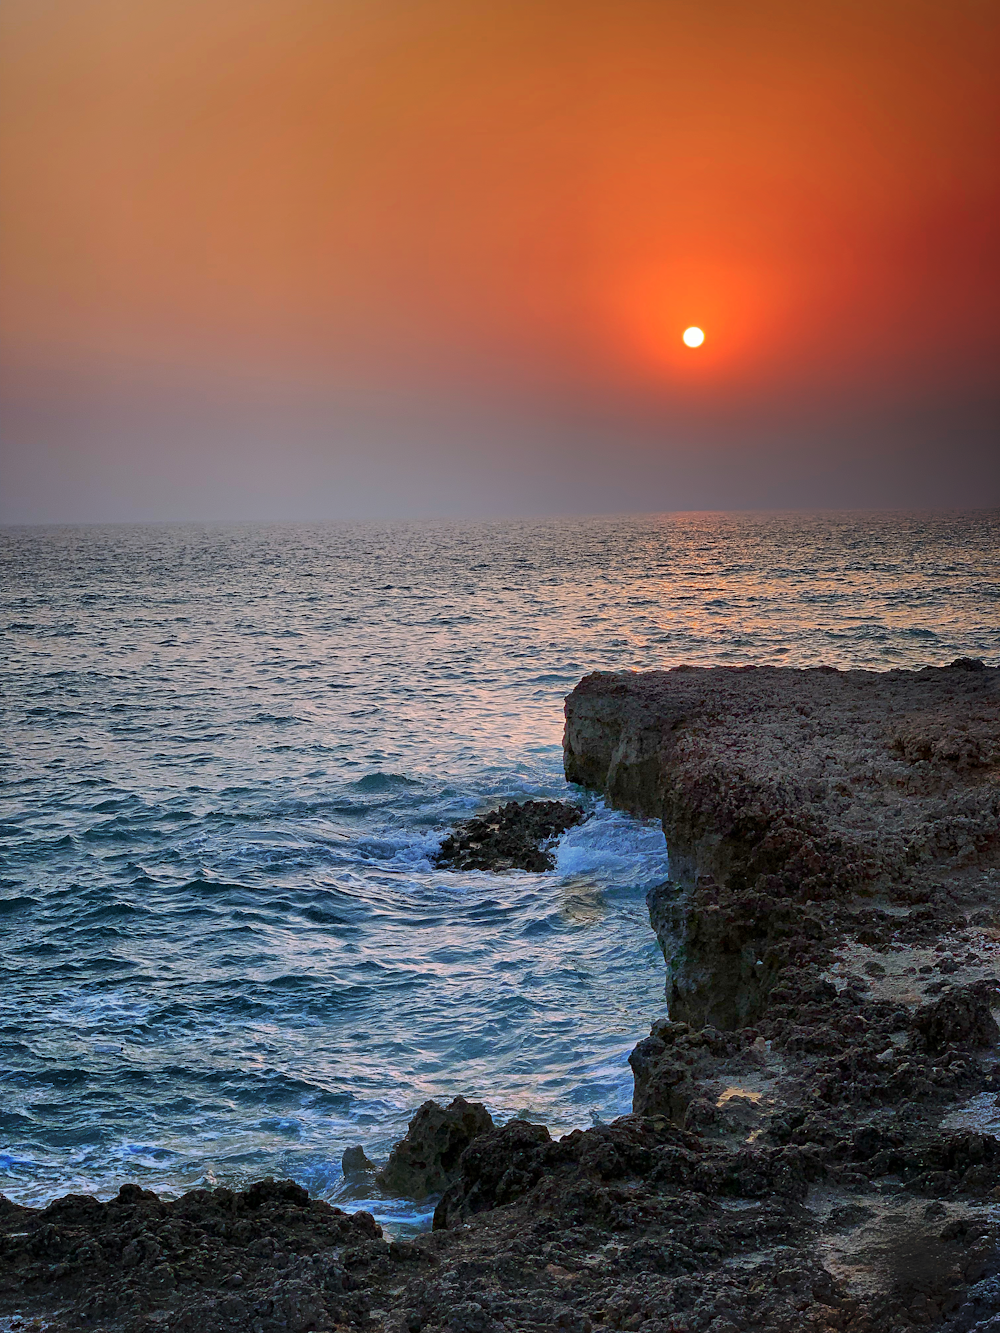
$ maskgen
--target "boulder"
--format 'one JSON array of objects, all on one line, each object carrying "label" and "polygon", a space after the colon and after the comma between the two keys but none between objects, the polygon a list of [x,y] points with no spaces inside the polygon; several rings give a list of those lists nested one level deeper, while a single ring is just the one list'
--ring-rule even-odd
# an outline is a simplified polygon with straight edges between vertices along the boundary
[{"label": "boulder", "polygon": [[393,1147],[386,1165],[376,1176],[376,1182],[381,1189],[400,1196],[416,1199],[443,1192],[458,1176],[459,1157],[476,1137],[494,1129],[492,1118],[481,1103],[470,1103],[459,1095],[446,1108],[431,1100],[426,1101],[418,1110],[410,1122],[406,1136]]},{"label": "boulder", "polygon": [[912,1019],[912,1027],[917,1043],[933,1054],[940,1052],[950,1045],[977,1047],[995,1047],[1000,1039],[1000,1031],[990,1009],[998,1003],[998,987],[994,981],[984,981],[970,986],[954,988],[937,999],[918,1008]]}]

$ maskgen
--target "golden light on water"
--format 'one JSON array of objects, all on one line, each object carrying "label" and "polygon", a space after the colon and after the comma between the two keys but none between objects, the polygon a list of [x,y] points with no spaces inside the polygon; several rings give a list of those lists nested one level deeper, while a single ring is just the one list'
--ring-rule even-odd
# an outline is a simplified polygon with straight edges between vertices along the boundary
[{"label": "golden light on water", "polygon": [[704,341],[705,336],[703,330],[696,326],[691,326],[684,330],[682,337],[684,342],[688,347],[693,348],[701,346]]}]

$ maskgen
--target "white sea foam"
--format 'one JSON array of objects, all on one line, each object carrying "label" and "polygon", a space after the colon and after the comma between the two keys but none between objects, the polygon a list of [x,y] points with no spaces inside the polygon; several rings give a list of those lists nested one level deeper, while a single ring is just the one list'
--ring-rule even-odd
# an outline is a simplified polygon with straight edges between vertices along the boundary
[{"label": "white sea foam", "polygon": [[655,884],[669,877],[668,852],[662,829],[657,821],[633,819],[619,812],[607,810],[601,801],[590,819],[566,832],[555,846],[556,869],[561,876],[589,876],[602,882],[630,886]]}]

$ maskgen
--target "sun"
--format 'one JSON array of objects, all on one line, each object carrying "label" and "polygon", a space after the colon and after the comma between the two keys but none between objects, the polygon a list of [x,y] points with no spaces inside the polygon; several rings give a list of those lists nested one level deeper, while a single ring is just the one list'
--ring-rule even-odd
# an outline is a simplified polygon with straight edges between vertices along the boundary
[{"label": "sun", "polygon": [[686,328],[682,336],[683,342],[690,348],[695,348],[701,346],[705,339],[705,335],[702,329],[696,326]]}]

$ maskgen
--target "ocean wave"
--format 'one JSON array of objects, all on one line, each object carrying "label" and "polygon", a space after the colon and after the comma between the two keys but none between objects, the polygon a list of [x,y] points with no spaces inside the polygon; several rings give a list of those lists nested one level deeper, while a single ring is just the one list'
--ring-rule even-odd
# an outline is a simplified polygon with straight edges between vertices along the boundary
[{"label": "ocean wave", "polygon": [[640,821],[606,809],[601,802],[592,818],[565,833],[555,846],[556,869],[564,877],[587,876],[618,885],[651,885],[669,877],[669,858],[661,826],[653,820]]}]

